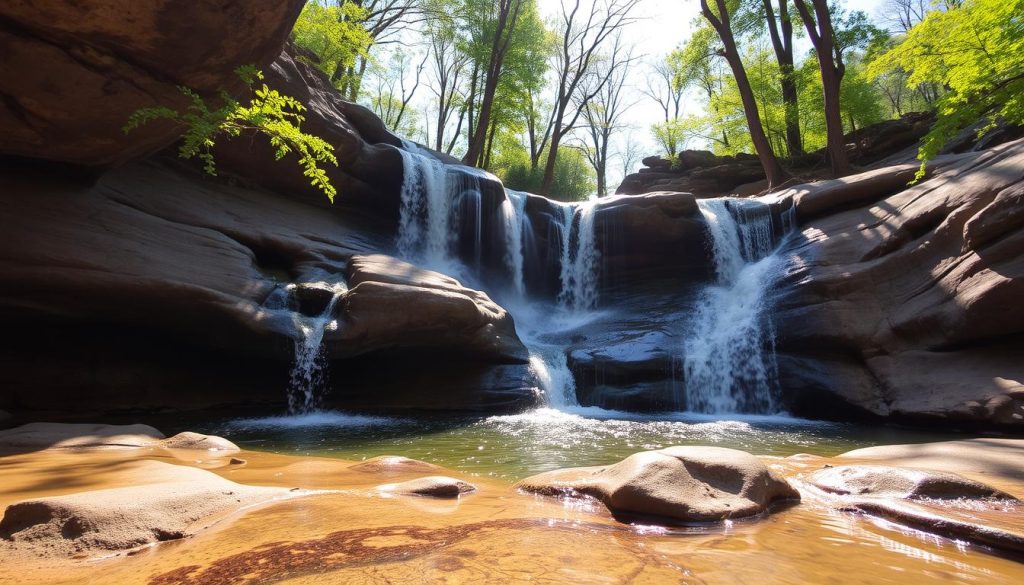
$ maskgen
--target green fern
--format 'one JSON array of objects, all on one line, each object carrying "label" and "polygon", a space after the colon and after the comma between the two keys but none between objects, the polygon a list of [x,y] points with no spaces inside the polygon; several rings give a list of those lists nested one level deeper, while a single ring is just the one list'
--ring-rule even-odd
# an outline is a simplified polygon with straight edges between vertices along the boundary
[{"label": "green fern", "polygon": [[249,132],[266,136],[274,150],[275,161],[294,153],[311,185],[323,192],[333,202],[337,192],[321,164],[339,165],[332,146],[320,137],[302,132],[300,126],[305,119],[302,114],[306,109],[299,101],[269,88],[266,84],[254,89],[254,85],[263,79],[263,73],[251,64],[237,68],[236,73],[254,95],[247,105],[243,105],[224,90],[219,91],[220,108],[212,109],[204,98],[192,89],[183,86],[178,88],[190,101],[184,112],[165,107],[142,108],[132,114],[124,128],[126,133],[155,120],[168,120],[182,127],[184,131],[178,154],[184,159],[198,158],[202,161],[205,172],[216,176],[216,167],[212,149],[219,136],[236,137]]}]

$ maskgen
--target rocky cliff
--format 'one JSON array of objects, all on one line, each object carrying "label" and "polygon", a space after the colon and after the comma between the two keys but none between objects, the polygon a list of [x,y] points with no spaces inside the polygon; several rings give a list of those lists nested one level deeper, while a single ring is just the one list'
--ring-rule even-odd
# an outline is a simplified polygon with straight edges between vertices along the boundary
[{"label": "rocky cliff", "polygon": [[[325,313],[338,326],[324,331],[324,355],[335,371],[329,405],[363,409],[513,411],[539,404],[539,382],[509,313],[490,296],[454,279],[395,260],[404,144],[366,109],[343,100],[285,37],[302,2],[272,3],[203,0],[170,10],[162,4],[78,2],[73,13],[55,3],[11,3],[0,9],[0,44],[11,57],[0,64],[0,115],[5,131],[0,137],[0,319],[7,333],[0,345],[0,409],[64,412],[206,408],[219,405],[280,408],[306,320]],[[774,294],[780,406],[803,416],[836,418],[893,417],[914,422],[1024,425],[1022,314],[1024,142],[1012,142],[992,149],[942,158],[923,183],[907,189],[914,165],[887,166],[845,179],[799,185],[779,195],[770,212],[773,227],[794,207],[798,233],[784,244],[791,270]],[[592,207],[601,306],[616,306],[614,315],[567,332],[561,340],[581,403],[655,411],[678,406],[679,349],[686,340],[677,323],[688,316],[695,292],[713,279],[709,226],[692,192],[701,155],[693,153],[689,183],[666,184],[672,191],[608,198]],[[173,155],[174,129],[156,127],[124,137],[119,129],[137,107],[179,104],[178,83],[209,93],[234,84],[233,68],[248,62],[264,68],[268,84],[309,105],[305,128],[334,144],[341,164],[329,172],[341,195],[332,206],[287,164],[273,164],[268,145],[246,138],[217,145],[221,176],[213,179]],[[550,301],[560,290],[562,244],[574,229],[561,207],[541,197],[526,196],[523,206],[534,262],[523,268],[527,289]],[[475,205],[484,237],[459,255],[477,254],[481,280],[507,286],[504,251],[509,229],[499,212],[508,203],[499,183],[483,179]],[[920,130],[894,126],[887,148]],[[346,291],[309,284],[321,281],[348,282]],[[746,177],[735,169],[720,176]]]}]

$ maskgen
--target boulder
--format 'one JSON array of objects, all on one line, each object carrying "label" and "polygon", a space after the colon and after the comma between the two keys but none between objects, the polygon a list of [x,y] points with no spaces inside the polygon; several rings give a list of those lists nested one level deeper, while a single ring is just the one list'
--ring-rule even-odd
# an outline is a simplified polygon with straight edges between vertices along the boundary
[{"label": "boulder", "polygon": [[416,473],[425,471],[429,472],[441,470],[441,467],[430,463],[412,459],[401,456],[377,456],[353,465],[348,468],[352,470],[367,473]]},{"label": "boulder", "polygon": [[568,469],[545,473],[525,479],[515,485],[519,490],[550,496],[570,496],[582,494],[599,499],[615,516],[651,518],[661,522],[708,522],[753,516],[767,511],[772,504],[786,500],[798,500],[801,496],[786,480],[773,473],[760,459],[742,451],[716,447],[672,447],[662,450],[637,453],[612,466]]},{"label": "boulder", "polygon": [[348,356],[388,349],[453,353],[494,363],[526,364],[529,358],[527,350],[517,335],[511,315],[482,292],[464,287],[454,279],[385,255],[355,256],[348,263],[348,280],[352,288],[344,295],[340,303],[342,326],[326,334],[325,339],[330,356]]},{"label": "boulder", "polygon": [[166,541],[175,540],[191,536],[229,514],[262,502],[301,494],[282,488],[253,487],[237,484],[204,470],[154,461],[135,461],[126,464],[139,482],[133,485],[23,501],[8,506],[0,523],[0,547],[30,551],[40,556],[99,556],[106,553],[129,550]]},{"label": "boulder", "polygon": [[454,478],[443,476],[428,476],[400,483],[380,485],[377,489],[383,492],[397,495],[420,496],[447,499],[458,498],[465,494],[471,493],[477,489],[474,485]]},{"label": "boulder", "polygon": [[944,471],[957,474],[1016,483],[1024,481],[1024,439],[978,438],[962,440],[903,445],[888,445],[863,448],[841,454],[838,458],[854,462],[867,462]]},{"label": "boulder", "polygon": [[197,450],[215,452],[235,452],[240,451],[240,448],[232,442],[222,437],[206,435],[198,433],[186,431],[175,435],[160,442],[160,446],[169,449],[192,450]]},{"label": "boulder", "polygon": [[775,308],[780,379],[790,413],[811,417],[893,417],[918,423],[1024,427],[1024,348],[1019,341],[1024,333],[1024,307],[1017,301],[1024,293],[1024,217],[1018,210],[1024,188],[1024,141],[1016,141],[981,152],[945,157],[936,161],[930,178],[906,189],[900,184],[912,168],[903,166],[796,189],[792,193],[803,230],[784,250],[796,259]]},{"label": "boulder", "polygon": [[908,468],[872,465],[853,465],[828,467],[812,474],[806,481],[812,485],[827,492],[843,495],[878,497],[901,499],[996,499],[1016,501],[1014,497],[1000,490],[952,473]]},{"label": "boulder", "polygon": [[128,160],[173,144],[181,130],[171,124],[153,124],[125,135],[122,130],[131,114],[139,108],[157,106],[184,108],[189,102],[177,86],[187,86],[204,96],[215,96],[220,89],[237,90],[242,87],[233,70],[249,63],[263,68],[278,55],[303,5],[303,0],[198,0],[181,6],[147,2],[86,0],[71,4],[59,0],[5,1],[0,12],[0,42],[5,56],[0,64],[0,125],[0,154],[101,167]]}]

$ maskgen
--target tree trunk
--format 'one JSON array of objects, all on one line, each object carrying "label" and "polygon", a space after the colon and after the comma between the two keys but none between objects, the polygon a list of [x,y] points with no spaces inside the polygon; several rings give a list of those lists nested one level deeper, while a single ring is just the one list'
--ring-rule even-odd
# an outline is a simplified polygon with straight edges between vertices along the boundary
[{"label": "tree trunk", "polygon": [[850,174],[851,168],[849,164],[841,115],[840,90],[845,67],[834,55],[834,34],[826,0],[811,0],[816,13],[812,16],[804,0],[795,0],[795,4],[802,17],[818,58],[822,81],[827,138],[827,148],[834,177],[840,177]]},{"label": "tree trunk", "polygon": [[724,55],[732,70],[741,98],[748,127],[755,150],[765,173],[769,188],[780,185],[788,176],[779,163],[772,149],[761,122],[756,101],[737,48],[730,24],[728,12],[724,0],[715,0],[719,11],[720,19],[711,11],[706,0],[701,0],[703,14],[716,30],[723,44]]}]

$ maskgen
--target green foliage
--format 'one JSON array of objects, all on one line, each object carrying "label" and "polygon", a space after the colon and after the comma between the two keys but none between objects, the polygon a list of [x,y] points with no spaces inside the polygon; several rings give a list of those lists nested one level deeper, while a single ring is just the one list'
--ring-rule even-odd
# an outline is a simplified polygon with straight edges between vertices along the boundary
[{"label": "green foliage", "polygon": [[297,45],[314,53],[318,58],[315,65],[328,76],[335,87],[342,89],[353,83],[356,75],[354,68],[358,57],[366,58],[373,39],[363,24],[370,11],[355,2],[347,1],[328,6],[313,1],[306,4],[296,22],[292,32],[293,38]]},{"label": "green foliage", "polygon": [[870,72],[877,77],[898,68],[909,72],[909,82],[914,85],[928,83],[943,85],[949,90],[937,101],[938,121],[924,138],[919,154],[923,164],[917,178],[923,177],[925,163],[936,156],[947,142],[961,130],[981,120],[990,121],[978,133],[987,132],[998,118],[1016,124],[1024,124],[1024,0],[965,0],[961,5],[945,11],[934,11],[910,30],[904,40],[871,64]]},{"label": "green foliage", "polygon": [[[552,186],[551,197],[563,201],[572,201],[585,200],[596,191],[597,186],[595,174],[584,153],[575,148],[564,147],[559,149],[556,159],[554,182]],[[522,147],[517,151],[504,147],[502,160],[497,161],[497,174],[508,188],[536,193],[540,191],[543,180],[544,168],[540,166],[531,169],[528,153]],[[545,152],[542,158],[547,158]]]},{"label": "green foliage", "polygon": [[264,75],[251,64],[237,69],[236,73],[254,93],[248,105],[243,105],[224,90],[219,92],[220,107],[213,109],[203,97],[187,86],[178,88],[191,102],[183,112],[166,107],[141,108],[131,115],[124,129],[125,133],[156,120],[167,120],[181,127],[184,131],[178,155],[186,159],[197,157],[204,162],[204,170],[211,175],[216,175],[215,161],[212,152],[216,139],[221,136],[236,137],[247,131],[266,136],[274,150],[275,161],[293,153],[297,155],[306,177],[333,202],[336,191],[320,163],[338,164],[331,145],[319,137],[301,132],[300,126],[304,118],[300,113],[306,109],[299,101],[269,88],[265,83],[253,91],[253,87]]}]

